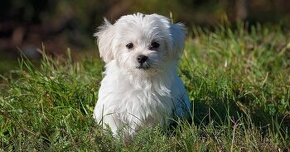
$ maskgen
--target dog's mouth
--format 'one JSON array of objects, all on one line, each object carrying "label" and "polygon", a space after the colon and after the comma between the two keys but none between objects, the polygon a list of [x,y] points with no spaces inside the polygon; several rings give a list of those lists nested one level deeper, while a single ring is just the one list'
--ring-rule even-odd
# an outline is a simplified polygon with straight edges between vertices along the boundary
[{"label": "dog's mouth", "polygon": [[141,64],[135,67],[138,69],[143,70],[147,70],[151,67],[150,66],[149,64],[145,62],[146,63]]}]

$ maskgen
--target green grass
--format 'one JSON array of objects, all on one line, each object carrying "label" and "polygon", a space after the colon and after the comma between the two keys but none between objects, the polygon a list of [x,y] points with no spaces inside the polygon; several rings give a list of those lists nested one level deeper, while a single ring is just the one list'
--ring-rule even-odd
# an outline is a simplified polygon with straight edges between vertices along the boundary
[{"label": "green grass", "polygon": [[239,25],[234,31],[226,26],[217,27],[212,31],[194,26],[192,35],[187,41],[184,55],[180,64],[180,75],[185,83],[193,104],[193,123],[180,122],[174,132],[165,132],[160,127],[150,128],[140,131],[131,143],[125,143],[119,139],[115,139],[107,132],[95,124],[92,115],[93,109],[96,101],[99,84],[102,78],[103,64],[98,58],[88,57],[78,62],[73,62],[69,57],[65,62],[44,56],[40,67],[35,67],[26,60],[20,61],[18,70],[14,70],[10,74],[2,78],[0,88],[0,151],[221,151],[268,151],[289,150],[290,144],[289,128],[290,124],[290,107],[289,103],[290,93],[290,44],[289,35],[279,27],[272,26],[268,27],[257,26],[248,28],[244,25]]},{"label": "green grass", "polygon": [[16,62],[15,58],[10,57],[6,57],[6,54],[5,53],[1,53],[0,62],[0,74],[4,74],[10,70],[12,69],[16,69],[14,68],[18,66],[17,60]]}]

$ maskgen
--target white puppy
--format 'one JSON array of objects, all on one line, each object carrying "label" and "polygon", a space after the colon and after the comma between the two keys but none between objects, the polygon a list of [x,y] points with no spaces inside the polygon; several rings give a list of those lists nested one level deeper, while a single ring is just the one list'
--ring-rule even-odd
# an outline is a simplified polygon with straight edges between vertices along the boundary
[{"label": "white puppy", "polygon": [[105,24],[99,28],[99,30],[95,35],[98,40],[99,52],[106,65],[103,79],[99,90],[98,99],[94,111],[94,119],[104,126],[109,126],[114,134],[117,134],[120,130],[124,131],[126,135],[132,136],[140,129],[144,127],[160,125],[167,126],[173,118],[184,118],[190,116],[190,104],[188,96],[183,84],[177,73],[177,63],[183,51],[185,35],[185,30],[183,24],[172,24],[166,17],[155,14],[147,15],[139,13],[136,14],[123,16],[113,24],[105,20]]}]

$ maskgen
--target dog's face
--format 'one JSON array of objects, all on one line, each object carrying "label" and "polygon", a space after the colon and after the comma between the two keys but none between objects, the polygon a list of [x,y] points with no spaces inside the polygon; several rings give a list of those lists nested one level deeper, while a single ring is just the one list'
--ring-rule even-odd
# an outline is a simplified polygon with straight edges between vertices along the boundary
[{"label": "dog's face", "polygon": [[139,72],[152,73],[159,71],[168,66],[167,64],[176,64],[183,50],[185,34],[184,28],[182,24],[171,24],[167,18],[156,14],[146,15],[139,13],[137,14],[124,16],[117,20],[115,24],[111,24],[106,20],[104,25],[100,27],[100,31],[95,34],[98,39],[99,50],[101,58],[105,61],[106,64],[114,60],[116,60],[118,66],[123,69],[134,73]]}]

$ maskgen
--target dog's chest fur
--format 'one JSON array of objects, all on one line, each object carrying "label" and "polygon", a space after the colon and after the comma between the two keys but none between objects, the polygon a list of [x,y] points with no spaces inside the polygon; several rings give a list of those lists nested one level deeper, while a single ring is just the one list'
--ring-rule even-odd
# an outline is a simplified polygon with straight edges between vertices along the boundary
[{"label": "dog's chest fur", "polygon": [[[99,95],[98,104],[103,104],[103,106],[97,106],[99,107],[103,107],[103,109],[96,109],[94,110],[102,111],[104,116],[103,121],[111,121],[112,118],[116,125],[128,125],[135,129],[139,126],[154,126],[158,123],[165,124],[167,119],[171,117],[174,106],[172,87],[174,80],[173,76],[169,73],[165,76],[160,76],[160,78],[151,79],[135,80],[136,77],[133,78],[128,75],[124,74],[121,70],[116,68],[113,66],[111,67],[107,67],[107,72],[111,75],[105,75],[104,79],[102,80],[101,87],[99,91]],[[108,114],[109,115],[109,119],[106,118]]]}]

